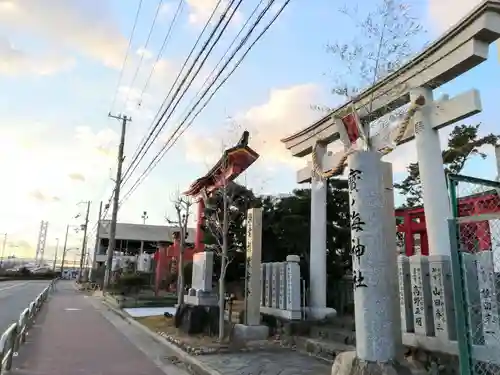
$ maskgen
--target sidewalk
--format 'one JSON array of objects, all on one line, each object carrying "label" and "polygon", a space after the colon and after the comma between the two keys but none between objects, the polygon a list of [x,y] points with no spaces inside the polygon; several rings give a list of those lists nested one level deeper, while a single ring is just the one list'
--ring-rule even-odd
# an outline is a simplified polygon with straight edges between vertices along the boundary
[{"label": "sidewalk", "polygon": [[[75,291],[70,282],[63,282],[57,284],[57,289],[41,312],[29,334],[27,343],[21,348],[19,356],[15,358],[12,374],[21,375],[164,375],[166,371],[162,368],[161,359],[168,355],[165,352],[161,353],[151,347],[147,348],[147,343],[140,349],[136,346],[121,332],[99,312],[88,297]],[[175,375],[172,366],[167,366],[169,375]],[[148,351],[154,352],[157,360],[151,359],[151,354],[145,355]]]}]

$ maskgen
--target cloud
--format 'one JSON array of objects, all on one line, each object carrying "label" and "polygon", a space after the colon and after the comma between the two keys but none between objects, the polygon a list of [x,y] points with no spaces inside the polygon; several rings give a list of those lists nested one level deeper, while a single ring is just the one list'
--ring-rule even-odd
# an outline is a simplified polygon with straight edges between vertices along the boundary
[{"label": "cloud", "polygon": [[[323,102],[325,97],[321,88],[313,84],[304,84],[281,89],[275,89],[271,90],[267,101],[236,115],[223,126],[216,130],[211,129],[209,134],[200,130],[187,132],[184,138],[186,153],[186,158],[190,161],[203,164],[208,167],[219,158],[223,149],[234,145],[245,129],[250,132],[250,146],[256,150],[261,156],[258,164],[260,172],[271,173],[281,166],[290,166],[293,170],[304,166],[310,158],[294,158],[280,141],[284,137],[309,126],[323,114],[311,109],[311,104]],[[417,160],[415,141],[397,147],[392,153],[384,157],[384,160],[392,163],[394,173],[404,173],[408,164]],[[448,137],[454,126],[450,126],[440,130],[441,147],[445,149]],[[342,147],[339,141],[329,145],[328,150],[337,153]],[[397,122],[390,126],[396,126]]]},{"label": "cloud", "polygon": [[443,32],[454,25],[471,10],[481,2],[481,0],[429,0],[428,5],[428,15],[432,25],[437,32]]},{"label": "cloud", "polygon": [[191,131],[186,134],[185,139],[188,159],[195,162],[212,162],[219,157],[222,149],[234,145],[245,129],[250,132],[250,145],[261,155],[261,159],[267,164],[286,164],[296,166],[305,164],[303,160],[292,157],[290,153],[280,141],[284,137],[309,125],[323,114],[311,109],[312,104],[320,102],[323,93],[321,88],[314,84],[304,84],[281,89],[272,89],[266,102],[255,106],[234,116],[231,121],[217,131],[207,134]]},{"label": "cloud", "polygon": [[71,57],[59,56],[56,54],[41,56],[29,55],[19,49],[14,47],[6,38],[0,36],[0,74],[10,75],[15,76],[24,74],[47,75],[51,75],[61,70],[68,69],[72,67],[75,61]]},{"label": "cloud", "polygon": [[45,202],[59,202],[60,200],[60,198],[56,196],[50,196],[44,193],[39,190],[35,190],[30,193],[30,197],[38,201]]},{"label": "cloud", "polygon": [[84,182],[85,180],[85,176],[80,173],[71,173],[67,176],[72,180],[76,181],[80,181]]},{"label": "cloud", "polygon": [[[217,4],[219,0],[186,0],[189,7],[189,14],[188,19],[190,24],[200,26],[206,23],[213,11]],[[216,13],[213,18],[211,22],[217,22],[219,17],[220,17],[226,8],[228,4],[228,0],[223,0],[217,9]],[[238,10],[234,15],[231,23],[240,23],[242,19],[242,14]],[[231,14],[231,11],[228,13]]]},{"label": "cloud", "polygon": [[164,3],[160,5],[159,16],[164,17],[169,16],[172,12],[174,8],[172,3]]},{"label": "cloud", "polygon": [[113,68],[121,68],[124,54],[127,47],[127,40],[121,33],[113,19],[106,1],[98,0],[88,0],[84,1],[76,0],[25,0],[21,1],[7,0],[0,0],[0,22],[3,27],[43,38],[50,42],[69,49],[73,49],[86,56],[96,59]]},{"label": "cloud", "polygon": [[[93,193],[93,189],[108,178],[110,168],[116,160],[101,156],[95,146],[117,139],[117,135],[110,129],[94,131],[86,127],[75,128],[75,134],[57,136],[56,126],[47,126],[43,127],[32,124],[9,123],[7,120],[0,128],[0,168],[9,178],[9,183],[0,185],[0,204],[6,219],[12,213],[16,216],[23,216],[43,218],[44,214],[50,217],[57,213],[48,211],[47,203],[61,201],[66,203],[79,200]],[[25,139],[35,138],[39,141],[28,148],[21,147]],[[85,177],[85,183],[75,184],[69,175]],[[0,226],[11,226],[10,222],[0,220]],[[33,129],[33,132],[23,131],[25,129]],[[29,203],[26,198],[32,198]],[[24,217],[21,222],[28,220]]]}]

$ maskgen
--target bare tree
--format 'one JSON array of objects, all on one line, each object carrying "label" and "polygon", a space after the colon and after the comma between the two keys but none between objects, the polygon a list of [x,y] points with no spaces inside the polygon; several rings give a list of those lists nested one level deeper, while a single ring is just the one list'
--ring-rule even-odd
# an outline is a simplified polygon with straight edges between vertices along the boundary
[{"label": "bare tree", "polygon": [[189,197],[177,195],[179,196],[174,201],[174,207],[176,212],[176,216],[174,220],[170,220],[167,216],[166,221],[170,224],[174,225],[179,228],[179,254],[177,282],[178,288],[178,305],[181,306],[184,302],[184,291],[185,287],[184,272],[184,254],[186,246],[186,241],[188,233],[188,224],[192,203],[191,199]]},{"label": "bare tree", "polygon": [[224,180],[219,189],[213,192],[211,196],[206,199],[205,226],[211,236],[212,241],[208,240],[207,248],[211,249],[221,259],[221,268],[218,282],[219,286],[219,338],[221,341],[225,337],[224,324],[225,281],[227,268],[235,258],[236,253],[244,251],[245,244],[240,241],[236,230],[243,230],[235,226],[241,227],[242,217],[245,213],[250,200],[253,199],[253,194],[244,187],[233,182],[229,182]]},{"label": "bare tree", "polygon": [[[356,105],[360,105],[356,98],[366,89],[400,68],[418,51],[425,45],[423,39],[425,32],[408,1],[402,0],[379,0],[374,8],[363,15],[363,10],[356,6],[351,8],[345,6],[340,9],[340,13],[348,18],[350,23],[358,31],[349,41],[339,40],[327,45],[327,50],[334,58],[333,64],[334,70],[331,75],[333,82],[332,93],[344,101],[351,101]],[[401,117],[406,111],[402,108],[391,108],[390,114],[385,116],[371,124],[374,119],[371,115],[373,111],[373,101],[377,98],[373,98],[362,106],[368,116],[364,118],[364,127],[368,137],[378,129],[385,128],[396,119]],[[396,87],[384,94],[393,97],[408,87]],[[330,110],[330,108],[322,106],[313,106],[320,110]]]}]

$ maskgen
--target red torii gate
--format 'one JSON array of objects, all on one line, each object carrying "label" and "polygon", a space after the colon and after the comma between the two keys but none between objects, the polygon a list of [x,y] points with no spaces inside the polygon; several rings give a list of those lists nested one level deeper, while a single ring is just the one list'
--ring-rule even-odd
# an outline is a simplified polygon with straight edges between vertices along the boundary
[{"label": "red torii gate", "polygon": [[[404,238],[405,254],[408,256],[414,255],[414,234],[420,234],[421,250],[421,255],[429,255],[425,217],[425,213],[423,207],[414,207],[416,208],[401,209],[395,210],[395,216],[403,222],[397,225],[397,232],[403,234]],[[500,199],[494,190],[475,194],[465,197],[459,199],[458,216],[461,217],[500,212]],[[488,220],[460,224],[461,228],[460,232],[462,245],[469,251],[486,250],[492,249],[490,227]],[[470,241],[472,237],[476,242]]]},{"label": "red torii gate", "polygon": [[235,179],[249,167],[259,158],[259,154],[248,146],[249,132],[245,130],[237,145],[224,151],[222,156],[206,175],[194,181],[184,195],[190,196],[197,200],[198,205],[197,222],[195,238],[195,252],[199,252],[204,250],[203,235],[205,200],[214,190]]},{"label": "red torii gate", "polygon": [[[205,205],[205,198],[226,182],[233,181],[259,158],[259,154],[248,146],[249,132],[245,131],[242,136],[237,145],[224,151],[218,162],[212,167],[208,173],[194,181],[184,195],[190,196],[196,199],[198,204],[197,223],[194,248],[185,249],[184,256],[184,260],[192,260],[194,254],[198,252],[204,251],[203,234],[204,215]],[[161,246],[155,254],[156,268],[156,292],[158,293],[161,282],[167,274],[182,271],[177,269],[177,263],[172,264],[179,257],[179,242],[178,233],[175,234],[173,244],[167,247]],[[166,285],[167,289],[171,286]]]}]

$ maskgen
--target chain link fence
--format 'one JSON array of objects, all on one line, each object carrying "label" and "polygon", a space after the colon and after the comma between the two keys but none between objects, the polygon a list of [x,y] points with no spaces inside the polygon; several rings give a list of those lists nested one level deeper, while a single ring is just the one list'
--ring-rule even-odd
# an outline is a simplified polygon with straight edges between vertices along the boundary
[{"label": "chain link fence", "polygon": [[[458,269],[453,269],[460,277],[460,282],[455,284],[455,294],[460,293],[460,297],[463,301],[463,309],[462,320],[458,324],[463,327],[464,334],[460,339],[464,341],[460,347],[461,375],[495,375],[500,374],[500,322],[499,318],[500,298],[500,198],[498,194],[500,187],[498,182],[456,175],[450,175],[448,179],[453,213],[456,231],[452,240],[458,248]],[[460,314],[456,315],[460,320]]]}]

